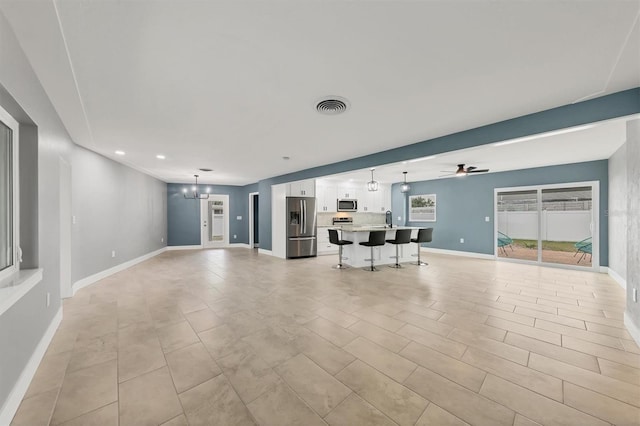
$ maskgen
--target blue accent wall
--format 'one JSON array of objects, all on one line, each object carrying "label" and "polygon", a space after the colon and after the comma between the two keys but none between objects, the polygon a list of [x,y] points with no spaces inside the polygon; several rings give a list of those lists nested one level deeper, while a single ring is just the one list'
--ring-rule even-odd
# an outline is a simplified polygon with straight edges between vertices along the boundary
[{"label": "blue accent wall", "polygon": [[[640,113],[640,87],[589,100],[559,107],[429,140],[373,154],[263,180],[258,183],[260,195],[260,248],[268,250],[272,249],[271,220],[271,185],[313,178],[407,160],[496,142],[595,122]],[[601,262],[606,260],[607,256],[601,256]],[[600,201],[606,204],[606,197]],[[468,243],[465,249],[471,251]],[[399,216],[394,212],[395,219]],[[427,116],[424,123],[428,122]]]},{"label": "blue accent wall", "polygon": [[[167,189],[168,246],[197,245],[201,244],[200,221],[200,203],[195,200],[185,199],[182,192],[183,188],[191,188],[193,184],[168,183]],[[215,185],[198,185],[198,190],[203,192],[209,187],[212,194],[224,194],[229,195],[229,243],[243,243],[248,244],[249,214],[248,202],[249,192],[257,192],[258,183],[245,186]],[[238,216],[243,218],[237,221]],[[235,233],[236,239],[232,238]]]},{"label": "blue accent wall", "polygon": [[[608,266],[608,220],[607,216],[608,204],[608,160],[544,167],[455,178],[440,179],[427,181],[411,182],[408,194],[400,193],[400,184],[393,184],[392,189],[392,201],[395,217],[399,216],[395,212],[408,212],[408,195],[436,194],[437,203],[436,222],[407,222],[407,226],[434,227],[433,240],[428,247],[471,252],[494,255],[494,189],[498,188],[592,181],[600,181],[599,202],[599,222],[600,266]],[[486,215],[491,218],[491,222],[485,222]],[[459,238],[464,238],[465,243],[460,243]]]}]

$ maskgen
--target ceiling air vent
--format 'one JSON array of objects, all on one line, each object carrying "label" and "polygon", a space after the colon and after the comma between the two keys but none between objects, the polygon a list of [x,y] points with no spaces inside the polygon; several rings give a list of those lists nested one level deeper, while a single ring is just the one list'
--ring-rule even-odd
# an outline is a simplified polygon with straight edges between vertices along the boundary
[{"label": "ceiling air vent", "polygon": [[205,172],[211,172],[214,170],[207,168],[199,168],[200,171]]},{"label": "ceiling air vent", "polygon": [[347,100],[343,98],[337,97],[327,97],[319,102],[316,106],[317,111],[323,114],[329,115],[333,115],[340,114],[344,112],[348,109],[349,105]]}]

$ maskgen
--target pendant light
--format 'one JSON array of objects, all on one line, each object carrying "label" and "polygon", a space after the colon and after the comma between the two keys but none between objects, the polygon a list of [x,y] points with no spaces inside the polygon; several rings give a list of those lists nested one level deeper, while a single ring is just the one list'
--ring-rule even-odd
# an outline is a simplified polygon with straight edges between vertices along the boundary
[{"label": "pendant light", "polygon": [[374,180],[373,173],[375,169],[376,168],[371,168],[371,181],[367,183],[367,189],[372,192],[378,190],[378,182]]},{"label": "pendant light", "polygon": [[199,175],[195,174],[197,175],[194,175],[195,179],[195,184],[192,188],[192,192],[190,193],[189,194],[186,188],[183,189],[184,197],[186,199],[208,199],[209,197],[209,189],[207,189],[207,193],[199,193],[198,190],[198,179]]},{"label": "pendant light", "polygon": [[401,193],[405,193],[409,192],[410,189],[410,185],[408,184],[406,179],[407,173],[406,171],[403,172],[404,178],[404,182],[401,187]]}]

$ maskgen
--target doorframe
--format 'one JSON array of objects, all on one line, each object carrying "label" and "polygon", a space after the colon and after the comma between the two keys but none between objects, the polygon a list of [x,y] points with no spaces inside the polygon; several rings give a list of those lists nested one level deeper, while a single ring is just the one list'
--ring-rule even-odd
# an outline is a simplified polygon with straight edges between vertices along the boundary
[{"label": "doorframe", "polygon": [[[494,230],[493,234],[494,256],[495,259],[501,261],[567,269],[582,270],[600,272],[600,238],[599,234],[600,226],[599,222],[600,218],[600,181],[583,181],[579,182],[571,182],[552,184],[532,185],[512,187],[494,188]],[[541,214],[541,191],[547,189],[575,187],[576,186],[591,186],[592,190],[592,228],[591,232],[592,236],[592,267],[587,267],[546,262],[542,262],[541,251],[541,223],[542,219]],[[511,259],[498,256],[497,238],[498,234],[498,209],[497,200],[498,192],[517,191],[525,191],[528,190],[537,190],[538,238],[538,261],[532,261],[520,259]]]},{"label": "doorframe", "polygon": [[[229,247],[230,210],[229,207],[229,194],[209,194],[209,198],[201,199],[200,210],[201,245],[203,249],[218,248]],[[222,197],[225,209],[226,220],[224,224],[224,241],[220,243],[213,243],[213,245],[208,245],[207,239],[207,230],[204,224],[207,217],[208,202],[214,197]],[[206,225],[211,227],[211,224]]]},{"label": "doorframe", "polygon": [[249,212],[248,216],[249,228],[249,246],[252,250],[255,244],[254,237],[254,196],[257,195],[259,196],[259,192],[252,192],[248,194],[249,198]]}]

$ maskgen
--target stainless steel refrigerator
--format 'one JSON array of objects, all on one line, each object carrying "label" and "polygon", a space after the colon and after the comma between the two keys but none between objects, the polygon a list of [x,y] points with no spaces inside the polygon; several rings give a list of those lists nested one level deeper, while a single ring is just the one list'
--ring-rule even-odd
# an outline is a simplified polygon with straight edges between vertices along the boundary
[{"label": "stainless steel refrigerator", "polygon": [[317,255],[316,220],[316,199],[311,197],[286,197],[287,209],[287,258],[311,257]]}]

